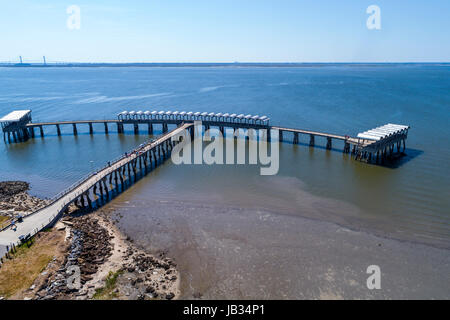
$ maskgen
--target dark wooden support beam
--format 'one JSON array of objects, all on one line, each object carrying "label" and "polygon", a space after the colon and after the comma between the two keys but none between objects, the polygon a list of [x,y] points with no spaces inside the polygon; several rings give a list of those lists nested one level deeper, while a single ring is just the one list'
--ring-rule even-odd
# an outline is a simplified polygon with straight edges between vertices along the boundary
[{"label": "dark wooden support beam", "polygon": [[97,184],[99,184],[100,195],[99,199],[100,198],[101,201],[103,198],[103,186],[101,181]]},{"label": "dark wooden support beam", "polygon": [[108,124],[107,122],[104,122],[105,134],[108,134],[109,133]]},{"label": "dark wooden support beam", "polygon": [[310,134],[310,140],[309,145],[310,147],[314,147],[315,145],[315,136],[312,134]]},{"label": "dark wooden support beam", "polygon": [[29,136],[29,132],[25,127],[23,130],[22,128],[22,133],[25,140],[28,140],[30,135]]},{"label": "dark wooden support beam", "polygon": [[350,145],[347,141],[346,143],[345,141],[344,148],[343,152],[345,153],[349,153],[350,151]]},{"label": "dark wooden support beam", "polygon": [[57,131],[57,135],[60,136],[61,136],[61,134],[60,125],[58,124],[56,125]]},{"label": "dark wooden support beam", "polygon": [[82,194],[79,198],[80,203],[82,208],[86,207],[85,206],[84,194]]},{"label": "dark wooden support beam", "polygon": [[89,133],[92,135],[94,133],[93,129],[93,125],[90,121],[90,123],[88,123],[89,127]]},{"label": "dark wooden support beam", "polygon": [[93,195],[96,196],[97,188],[97,184],[95,183],[93,187]]},{"label": "dark wooden support beam", "polygon": [[119,133],[123,133],[123,125],[119,122],[117,122],[117,132]]},{"label": "dark wooden support beam", "polygon": [[332,139],[331,137],[327,137],[327,140],[326,149],[331,150],[332,148]]},{"label": "dark wooden support beam", "polygon": [[132,166],[134,177],[134,182],[138,181],[137,180],[137,159],[134,159],[132,162]]},{"label": "dark wooden support beam", "polygon": [[71,124],[73,125],[73,133],[76,137],[77,133],[77,128],[75,123]]},{"label": "dark wooden support beam", "polygon": [[299,136],[298,132],[294,132],[294,136],[293,141],[294,144],[299,144]]},{"label": "dark wooden support beam", "polygon": [[106,199],[107,201],[109,198],[109,190],[106,183],[106,177],[102,179],[103,184],[104,184]]},{"label": "dark wooden support beam", "polygon": [[83,194],[85,195],[87,203],[88,203],[88,206],[91,210],[92,208],[92,202],[90,198],[88,193]]}]

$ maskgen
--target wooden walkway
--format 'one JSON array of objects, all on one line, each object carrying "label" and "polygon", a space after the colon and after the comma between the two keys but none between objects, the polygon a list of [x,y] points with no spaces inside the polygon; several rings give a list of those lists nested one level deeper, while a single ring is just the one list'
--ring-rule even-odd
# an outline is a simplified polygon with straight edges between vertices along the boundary
[{"label": "wooden walkway", "polygon": [[116,123],[121,122],[120,120],[108,119],[106,120],[83,120],[67,121],[47,122],[29,123],[25,126],[29,128],[35,127],[46,126],[66,125],[71,124],[79,124],[100,123]]},{"label": "wooden walkway", "polygon": [[[97,172],[92,174],[64,192],[56,196],[51,204],[35,212],[24,218],[22,223],[16,224],[17,230],[15,231],[10,228],[0,232],[0,250],[11,243],[17,243],[20,236],[33,235],[58,219],[61,214],[66,211],[69,205],[77,201],[82,201],[84,206],[84,198],[90,191],[95,195],[97,194],[96,190],[99,189],[100,193],[99,197],[108,196],[107,180],[109,176],[110,185],[115,174],[116,187],[118,176],[123,181],[126,170],[128,167],[128,179],[132,178],[132,171],[130,167],[134,167],[134,176],[136,180],[136,168],[138,164],[142,166],[142,160],[146,166],[151,161],[152,153],[154,158],[155,167],[158,161],[157,156],[163,156],[162,160],[166,159],[173,145],[170,140],[178,135],[193,125],[193,123],[185,123],[175,129],[144,145],[135,152],[120,158]],[[147,166],[145,168],[147,173]]]}]

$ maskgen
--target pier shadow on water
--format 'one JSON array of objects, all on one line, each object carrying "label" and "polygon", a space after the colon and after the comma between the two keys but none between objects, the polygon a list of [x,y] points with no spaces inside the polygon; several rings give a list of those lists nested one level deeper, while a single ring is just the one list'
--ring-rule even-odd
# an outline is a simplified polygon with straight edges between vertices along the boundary
[{"label": "pier shadow on water", "polygon": [[[77,209],[70,214],[73,216],[80,216],[88,214],[93,212],[105,206],[117,197],[126,191],[146,176],[167,162],[170,158],[170,152],[166,159],[158,159],[156,164],[148,165],[146,170],[144,164],[142,169],[137,169],[136,174],[126,178],[122,183],[115,184],[113,179],[107,194],[101,195],[96,194],[97,199],[92,199],[92,207],[87,206],[81,207],[77,206]],[[92,192],[90,192],[89,196],[92,197]],[[73,202],[76,203],[76,200]]]},{"label": "pier shadow on water", "polygon": [[412,160],[420,156],[425,152],[421,150],[406,148],[405,152],[395,156],[391,159],[386,159],[385,163],[381,164],[369,163],[367,164],[372,164],[392,169],[396,169],[401,167]]},{"label": "pier shadow on water", "polygon": [[[365,164],[383,167],[391,169],[396,169],[401,167],[412,160],[422,155],[424,151],[416,149],[410,148],[406,148],[405,152],[397,153],[391,158],[386,158],[383,164],[380,160],[377,164],[375,161],[367,162],[363,161]],[[344,155],[351,156],[354,161],[360,161],[353,158],[356,156],[349,153],[343,153],[343,144],[340,143],[329,149],[325,145],[315,144],[314,146],[310,146],[308,142],[301,142],[295,143],[291,140],[286,139],[279,143],[295,146],[304,147],[312,149],[319,149],[319,150],[342,153]]]}]

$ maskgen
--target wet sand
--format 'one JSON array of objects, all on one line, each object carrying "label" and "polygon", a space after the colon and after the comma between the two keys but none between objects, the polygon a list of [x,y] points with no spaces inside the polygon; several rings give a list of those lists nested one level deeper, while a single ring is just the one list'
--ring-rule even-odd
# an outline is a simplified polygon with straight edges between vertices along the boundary
[{"label": "wet sand", "polygon": [[[181,276],[181,298],[228,299],[413,299],[450,298],[450,250],[377,236],[361,231],[354,231],[334,223],[297,216],[288,215],[273,211],[219,204],[213,200],[209,202],[167,199],[146,199],[133,197],[133,202],[120,197],[111,204],[120,229],[133,239],[136,244],[151,251],[163,250],[177,262]],[[369,265],[378,265],[381,270],[381,290],[368,290],[366,283],[369,276],[366,272]],[[310,213],[339,211],[338,203],[317,201]]]}]

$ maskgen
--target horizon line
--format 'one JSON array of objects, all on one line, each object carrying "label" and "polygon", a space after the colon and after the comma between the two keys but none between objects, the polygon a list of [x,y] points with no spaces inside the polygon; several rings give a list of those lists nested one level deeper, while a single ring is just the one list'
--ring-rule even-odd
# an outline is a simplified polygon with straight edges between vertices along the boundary
[{"label": "horizon line", "polygon": [[99,65],[122,66],[146,66],[183,65],[190,66],[188,65],[207,66],[229,66],[246,65],[250,66],[267,65],[300,65],[298,66],[305,65],[383,65],[404,64],[408,64],[412,65],[417,64],[427,64],[431,65],[442,64],[450,64],[450,61],[420,62],[412,62],[404,61],[400,62],[396,61],[380,62],[368,62],[370,61],[362,62],[236,62],[160,62],[69,62],[47,61],[45,62],[41,61],[39,62],[35,61],[24,62],[0,61],[0,66],[5,67],[16,67],[59,66],[59,67],[66,66],[86,66]]}]

